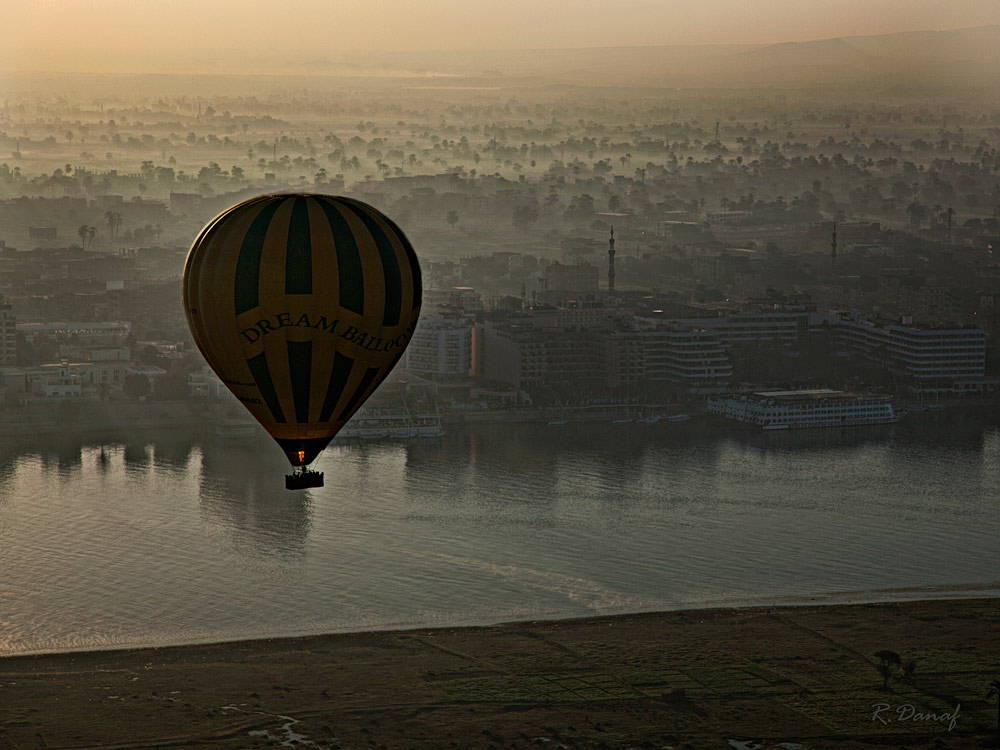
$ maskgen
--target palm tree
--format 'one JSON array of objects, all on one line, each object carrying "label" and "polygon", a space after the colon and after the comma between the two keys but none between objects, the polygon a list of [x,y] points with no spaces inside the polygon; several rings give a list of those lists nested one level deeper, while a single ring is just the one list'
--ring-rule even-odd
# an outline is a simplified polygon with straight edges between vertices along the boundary
[{"label": "palm tree", "polygon": [[88,247],[92,247],[93,242],[96,237],[97,231],[96,227],[92,226],[88,226],[87,229]]},{"label": "palm tree", "polygon": [[77,231],[79,237],[80,237],[83,249],[86,250],[87,239],[88,235],[88,229],[87,225],[81,225]]},{"label": "palm tree", "polygon": [[104,217],[106,220],[113,239],[117,237],[118,230],[123,220],[123,215],[119,212],[109,210],[105,212]]},{"label": "palm tree", "polygon": [[454,229],[459,220],[458,211],[452,210],[447,213],[446,220],[452,227]]}]

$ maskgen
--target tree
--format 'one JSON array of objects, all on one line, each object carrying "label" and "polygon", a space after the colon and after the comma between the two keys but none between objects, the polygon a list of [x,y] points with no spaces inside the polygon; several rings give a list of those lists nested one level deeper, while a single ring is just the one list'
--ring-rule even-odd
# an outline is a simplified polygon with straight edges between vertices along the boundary
[{"label": "tree", "polygon": [[119,212],[109,210],[105,212],[104,217],[107,223],[113,239],[117,237],[117,234],[123,220],[123,215]]},{"label": "tree", "polygon": [[140,373],[134,373],[126,376],[123,382],[123,391],[127,395],[134,398],[140,398],[149,394],[151,389],[149,378],[145,375]]},{"label": "tree", "polygon": [[447,213],[446,220],[452,227],[454,229],[459,220],[458,211],[452,210]]},{"label": "tree", "polygon": [[888,689],[888,682],[893,673],[901,666],[901,659],[899,654],[890,650],[881,650],[873,655],[879,660],[878,670],[883,678],[883,689]]}]

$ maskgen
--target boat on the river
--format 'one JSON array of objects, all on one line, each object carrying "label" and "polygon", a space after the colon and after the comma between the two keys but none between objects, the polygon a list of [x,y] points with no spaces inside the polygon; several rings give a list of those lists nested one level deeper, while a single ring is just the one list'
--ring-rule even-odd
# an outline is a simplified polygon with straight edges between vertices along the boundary
[{"label": "boat on the river", "polygon": [[849,427],[887,424],[900,421],[903,416],[895,411],[890,396],[869,395],[826,389],[765,391],[708,399],[708,413],[768,431],[823,427]]},{"label": "boat on the river", "polygon": [[418,438],[437,438],[445,436],[440,414],[422,414],[390,413],[386,414],[364,413],[353,417],[337,435],[338,440],[376,441],[389,439],[396,440],[406,440]]}]

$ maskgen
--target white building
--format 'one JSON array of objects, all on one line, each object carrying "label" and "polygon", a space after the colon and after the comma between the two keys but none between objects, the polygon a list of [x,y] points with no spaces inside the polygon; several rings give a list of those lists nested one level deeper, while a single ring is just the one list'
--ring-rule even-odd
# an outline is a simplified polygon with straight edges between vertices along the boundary
[{"label": "white building", "polygon": [[83,378],[79,370],[79,366],[64,361],[58,364],[47,364],[40,367],[38,376],[34,383],[37,393],[43,397],[52,398],[80,397],[82,393]]},{"label": "white building", "polygon": [[468,378],[472,367],[472,326],[459,317],[440,315],[434,315],[421,318],[406,350],[406,369],[411,373],[423,377],[441,380]]}]

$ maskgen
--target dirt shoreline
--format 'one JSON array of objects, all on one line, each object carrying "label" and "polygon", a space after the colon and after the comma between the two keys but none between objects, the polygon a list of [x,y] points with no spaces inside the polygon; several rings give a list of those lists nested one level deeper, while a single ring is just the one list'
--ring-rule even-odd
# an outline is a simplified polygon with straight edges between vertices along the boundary
[{"label": "dirt shoreline", "polygon": [[[322,748],[519,748],[734,747],[728,741],[795,742],[806,748],[918,747],[949,748],[988,746],[996,734],[996,704],[985,699],[990,681],[1000,678],[1000,601],[991,598],[840,605],[706,609],[471,627],[369,632],[144,649],[0,657],[0,748],[261,748],[282,745]],[[884,689],[874,653],[886,648],[917,664],[910,680],[894,675]]]}]

